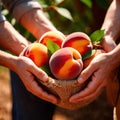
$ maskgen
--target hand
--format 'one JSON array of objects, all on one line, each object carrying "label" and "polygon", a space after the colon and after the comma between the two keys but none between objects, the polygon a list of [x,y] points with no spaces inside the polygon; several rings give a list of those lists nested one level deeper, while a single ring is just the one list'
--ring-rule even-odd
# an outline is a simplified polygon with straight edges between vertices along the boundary
[{"label": "hand", "polygon": [[102,40],[101,45],[102,45],[104,50],[107,52],[108,52],[112,50],[117,46],[114,40],[109,36],[104,36],[106,37]]},{"label": "hand", "polygon": [[91,80],[88,84],[86,88],[82,91],[74,95],[70,98],[70,102],[74,102],[87,101],[96,99],[100,94],[105,86],[107,85],[108,81],[112,79],[114,76],[113,67],[115,67],[110,64],[112,60],[110,55],[106,53],[101,53],[103,54],[100,54],[93,59],[87,68],[83,70],[81,74],[78,78],[78,83],[81,84],[83,84],[91,75]]},{"label": "hand", "polygon": [[56,103],[57,101],[56,97],[48,93],[41,88],[36,81],[35,78],[36,77],[40,80],[44,82],[48,81],[48,77],[47,74],[35,65],[32,60],[28,58],[23,56],[18,56],[20,57],[17,57],[15,65],[16,66],[15,71],[18,74],[22,81],[28,91],[40,98],[44,100],[48,101],[52,103]]}]

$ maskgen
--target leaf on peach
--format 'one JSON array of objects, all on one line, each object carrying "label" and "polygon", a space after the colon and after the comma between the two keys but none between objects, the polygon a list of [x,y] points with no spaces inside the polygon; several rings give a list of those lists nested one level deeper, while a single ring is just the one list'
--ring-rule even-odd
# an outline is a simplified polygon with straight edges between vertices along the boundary
[{"label": "leaf on peach", "polygon": [[50,56],[56,51],[60,49],[60,48],[57,44],[50,40],[48,40],[47,43],[48,52]]},{"label": "leaf on peach", "polygon": [[82,58],[84,60],[90,57],[95,54],[96,50],[97,49],[93,49],[91,50],[87,52],[85,52],[87,53],[83,55]]},{"label": "leaf on peach", "polygon": [[104,36],[104,30],[97,30],[93,32],[90,36],[91,42],[94,44],[99,44],[103,38]]},{"label": "leaf on peach", "polygon": [[49,65],[44,66],[40,67],[40,68],[50,76],[52,74],[50,70]]}]

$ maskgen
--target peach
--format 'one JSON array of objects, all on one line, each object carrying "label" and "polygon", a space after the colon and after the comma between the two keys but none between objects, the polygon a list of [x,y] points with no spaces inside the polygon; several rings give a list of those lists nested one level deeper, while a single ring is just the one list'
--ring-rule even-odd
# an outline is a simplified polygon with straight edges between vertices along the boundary
[{"label": "peach", "polygon": [[65,35],[61,32],[57,31],[49,31],[45,33],[41,36],[41,37],[39,41],[41,43],[45,45],[46,45],[47,41],[50,40],[57,44],[60,48],[61,46],[61,45],[64,39],[65,39]]},{"label": "peach", "polygon": [[70,80],[74,79],[79,75],[82,70],[83,66],[83,64],[81,56],[79,52],[73,48],[69,47],[65,47],[67,48],[62,48],[58,50],[54,53],[52,55],[49,61],[49,63],[50,69],[52,73],[57,79],[64,80]]},{"label": "peach", "polygon": [[47,48],[46,46],[40,43],[33,43],[29,45],[25,50],[23,54],[25,56],[29,58],[39,67],[46,65],[50,64],[49,63],[49,57],[48,53]]},{"label": "peach", "polygon": [[83,68],[86,68],[94,58],[95,57],[100,54],[103,53],[104,53],[106,52],[102,49],[97,49],[94,53],[93,55],[88,58],[84,60],[83,61]]},{"label": "peach", "polygon": [[73,33],[72,33],[66,37],[67,38],[63,41],[62,46],[63,47],[72,47],[79,51],[79,52],[82,56],[87,52],[93,48],[92,42],[91,41],[88,35],[82,32],[75,32]]}]

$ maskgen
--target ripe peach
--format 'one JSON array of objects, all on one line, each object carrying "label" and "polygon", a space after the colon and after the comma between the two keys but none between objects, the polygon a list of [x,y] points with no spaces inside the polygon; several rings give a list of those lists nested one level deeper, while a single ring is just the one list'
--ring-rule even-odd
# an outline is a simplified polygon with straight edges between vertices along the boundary
[{"label": "ripe peach", "polygon": [[93,48],[93,46],[90,39],[88,35],[82,32],[75,32],[67,36],[65,40],[63,41],[62,46],[63,47],[72,47],[79,51],[79,52],[82,56],[87,52]]},{"label": "ripe peach", "polygon": [[29,45],[24,52],[23,55],[29,58],[39,67],[49,64],[49,57],[48,53],[47,48],[46,46],[40,43],[33,43]]},{"label": "ripe peach", "polygon": [[41,43],[45,45],[46,45],[47,41],[50,40],[57,44],[57,45],[61,47],[62,42],[65,38],[65,35],[62,33],[58,31],[49,31],[45,33],[41,36],[41,37],[39,41]]},{"label": "ripe peach", "polygon": [[93,59],[94,57],[102,53],[104,53],[106,52],[102,49],[97,49],[93,55],[88,58],[84,60],[83,61],[83,68],[86,68],[90,63]]},{"label": "ripe peach", "polygon": [[73,48],[69,47],[65,47],[67,48],[62,48],[58,50],[54,53],[52,55],[49,61],[49,65],[52,73],[57,79],[64,80],[68,80],[75,79],[80,73],[83,67],[83,64],[81,56],[79,52]]}]

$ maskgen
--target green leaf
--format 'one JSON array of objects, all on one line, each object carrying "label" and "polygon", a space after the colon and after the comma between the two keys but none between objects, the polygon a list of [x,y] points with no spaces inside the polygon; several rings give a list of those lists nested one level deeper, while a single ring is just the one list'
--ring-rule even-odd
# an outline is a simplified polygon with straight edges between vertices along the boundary
[{"label": "green leaf", "polygon": [[58,4],[62,3],[64,0],[55,0],[55,3]]},{"label": "green leaf", "polygon": [[50,70],[49,65],[44,66],[41,67],[39,67],[49,75],[51,75],[52,74]]},{"label": "green leaf", "polygon": [[79,0],[88,7],[91,8],[92,6],[92,1],[90,0]]},{"label": "green leaf", "polygon": [[73,21],[72,15],[71,14],[67,9],[58,7],[53,8],[62,16],[72,21]]},{"label": "green leaf", "polygon": [[104,30],[97,30],[93,32],[90,36],[91,41],[93,44],[97,44],[100,43],[101,39],[102,40],[104,36]]},{"label": "green leaf", "polygon": [[48,40],[47,43],[48,52],[50,56],[56,51],[61,48],[57,45],[57,44],[50,40]]},{"label": "green leaf", "polygon": [[87,53],[82,56],[83,61],[84,60],[90,57],[95,54],[96,50],[94,49],[91,50],[87,52]]},{"label": "green leaf", "polygon": [[3,9],[2,12],[2,14],[6,16],[7,14],[8,16],[9,12],[7,9]]}]

